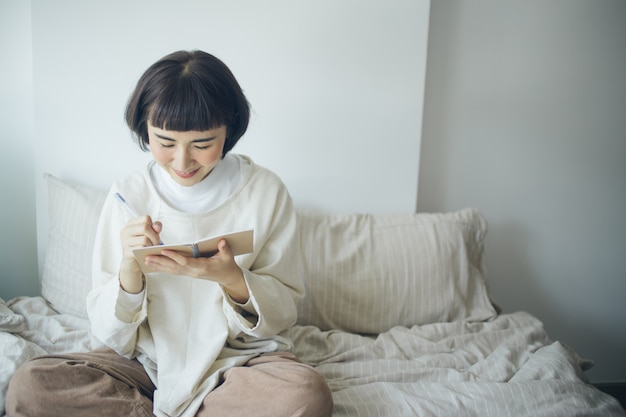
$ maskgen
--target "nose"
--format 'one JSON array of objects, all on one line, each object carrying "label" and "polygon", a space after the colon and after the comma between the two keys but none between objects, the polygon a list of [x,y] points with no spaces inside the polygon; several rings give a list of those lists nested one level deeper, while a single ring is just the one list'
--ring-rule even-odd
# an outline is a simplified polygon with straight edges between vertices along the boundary
[{"label": "nose", "polygon": [[182,169],[188,168],[192,159],[189,150],[185,147],[179,147],[175,155],[175,160],[177,163],[176,165]]}]

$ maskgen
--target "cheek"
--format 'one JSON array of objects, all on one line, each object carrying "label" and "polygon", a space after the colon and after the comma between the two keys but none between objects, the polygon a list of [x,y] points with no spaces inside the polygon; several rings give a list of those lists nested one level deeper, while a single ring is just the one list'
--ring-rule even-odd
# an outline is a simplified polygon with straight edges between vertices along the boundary
[{"label": "cheek", "polygon": [[203,165],[212,165],[217,164],[221,158],[222,149],[218,147],[213,147],[209,150],[208,150],[199,157],[199,162]]},{"label": "cheek", "polygon": [[165,149],[158,146],[151,146],[151,148],[150,149],[154,160],[158,162],[158,163],[162,163],[168,161],[169,159],[169,153]]}]

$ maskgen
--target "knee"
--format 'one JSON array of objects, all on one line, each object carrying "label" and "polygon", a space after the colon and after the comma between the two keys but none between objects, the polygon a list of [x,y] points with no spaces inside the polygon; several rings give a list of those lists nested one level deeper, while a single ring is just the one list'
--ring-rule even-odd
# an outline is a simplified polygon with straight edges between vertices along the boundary
[{"label": "knee", "polygon": [[333,409],[333,401],[331,392],[325,380],[321,374],[312,368],[311,371],[307,377],[303,385],[301,393],[298,400],[303,411],[301,414],[304,417],[331,417]]},{"label": "knee", "polygon": [[51,412],[59,407],[63,408],[65,399],[60,393],[63,389],[76,384],[72,374],[63,373],[63,369],[69,369],[63,365],[68,362],[63,359],[49,356],[36,358],[24,363],[16,370],[9,383],[5,403],[7,417],[17,417],[26,416],[30,417],[59,415]]},{"label": "knee", "polygon": [[[5,404],[6,413],[8,417],[30,415],[34,412],[33,408],[37,406],[37,402],[40,396],[35,394],[38,390],[37,384],[40,384],[41,377],[37,376],[38,360],[34,359],[23,364],[16,370],[9,383],[6,395]],[[28,412],[24,409],[28,405]]]}]

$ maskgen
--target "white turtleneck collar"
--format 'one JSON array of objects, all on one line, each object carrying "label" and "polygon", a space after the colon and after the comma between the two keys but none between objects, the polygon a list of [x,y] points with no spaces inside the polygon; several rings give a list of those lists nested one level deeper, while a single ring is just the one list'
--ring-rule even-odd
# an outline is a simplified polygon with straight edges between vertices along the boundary
[{"label": "white turtleneck collar", "polygon": [[179,184],[161,167],[153,160],[149,168],[151,178],[156,189],[165,202],[179,211],[196,214],[213,210],[226,201],[236,190],[243,180],[250,166],[246,160],[234,154],[228,153],[202,181],[191,186],[183,186]]}]

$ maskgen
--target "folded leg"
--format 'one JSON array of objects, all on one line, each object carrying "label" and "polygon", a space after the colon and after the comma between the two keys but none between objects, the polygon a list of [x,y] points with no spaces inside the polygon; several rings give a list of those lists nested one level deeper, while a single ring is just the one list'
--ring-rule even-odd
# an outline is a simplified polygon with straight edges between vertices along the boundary
[{"label": "folded leg", "polygon": [[36,358],[23,364],[16,372],[10,382],[6,398],[6,412],[8,417],[45,417],[90,416],[116,417],[120,416],[139,417],[152,417],[152,402],[154,386],[138,361],[124,358],[110,350],[99,350],[91,352],[62,355],[52,355]]}]

